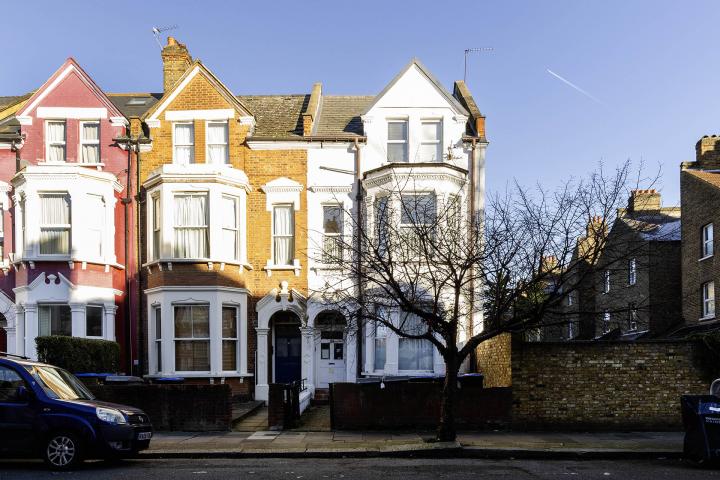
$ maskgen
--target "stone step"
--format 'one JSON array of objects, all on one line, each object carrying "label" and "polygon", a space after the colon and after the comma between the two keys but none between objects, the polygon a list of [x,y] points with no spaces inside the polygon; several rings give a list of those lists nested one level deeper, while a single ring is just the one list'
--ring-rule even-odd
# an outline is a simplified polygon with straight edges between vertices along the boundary
[{"label": "stone step", "polygon": [[241,421],[254,413],[263,406],[265,402],[261,401],[249,401],[245,402],[233,402],[232,409],[232,425],[234,426]]}]

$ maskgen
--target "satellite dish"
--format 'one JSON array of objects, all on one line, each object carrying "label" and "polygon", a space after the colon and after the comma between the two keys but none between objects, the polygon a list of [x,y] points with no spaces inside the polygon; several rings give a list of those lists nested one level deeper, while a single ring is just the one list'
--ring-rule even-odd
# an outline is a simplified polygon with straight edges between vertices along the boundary
[{"label": "satellite dish", "polygon": [[712,382],[710,389],[710,395],[712,395],[720,397],[720,379],[716,379],[716,380]]}]

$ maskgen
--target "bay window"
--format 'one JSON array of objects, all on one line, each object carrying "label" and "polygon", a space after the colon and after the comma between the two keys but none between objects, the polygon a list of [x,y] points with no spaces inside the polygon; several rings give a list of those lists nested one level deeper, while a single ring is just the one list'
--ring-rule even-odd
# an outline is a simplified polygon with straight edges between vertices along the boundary
[{"label": "bay window", "polygon": [[160,195],[156,194],[151,197],[152,205],[152,247],[151,258],[156,260],[160,258],[161,248],[160,238],[161,230],[161,208]]},{"label": "bay window", "polygon": [[100,163],[100,125],[99,121],[84,121],[80,123],[80,162],[93,164]]},{"label": "bay window", "polygon": [[103,307],[101,306],[88,305],[86,308],[86,336],[91,337],[103,337]]},{"label": "bay window", "polygon": [[342,260],[343,250],[343,244],[342,242],[344,230],[343,209],[341,205],[325,205],[323,208],[323,228],[322,255],[323,263],[329,264],[338,263]]},{"label": "bay window", "polygon": [[209,122],[206,124],[207,132],[206,140],[207,148],[207,163],[216,164],[223,164],[228,163],[228,124],[227,120],[222,122]]},{"label": "bay window", "polygon": [[[408,371],[433,371],[433,345],[429,340],[425,339],[406,338],[401,336],[398,341],[398,369]],[[410,335],[421,335],[427,332],[427,327],[419,316],[404,312],[401,316],[401,327],[402,331]]]},{"label": "bay window", "polygon": [[155,325],[155,333],[156,365],[156,370],[161,373],[162,369],[162,324],[161,307],[154,307],[152,310],[153,318]]},{"label": "bay window", "polygon": [[375,232],[377,240],[377,247],[380,254],[385,254],[387,251],[389,239],[388,234],[388,229],[389,213],[388,209],[389,205],[389,197],[380,197],[375,200]]},{"label": "bay window", "polygon": [[408,162],[408,120],[389,120],[388,125],[387,156],[387,162]]},{"label": "bay window", "polygon": [[175,360],[175,367],[177,371],[210,371],[210,341],[209,318],[209,305],[196,304],[194,305],[175,305],[174,310]]},{"label": "bay window", "polygon": [[274,205],[273,210],[272,235],[273,255],[273,261],[275,265],[292,265],[294,260],[294,210],[293,205]]},{"label": "bay window", "polygon": [[52,120],[46,122],[46,157],[48,162],[65,162],[66,158],[66,122],[63,120]]},{"label": "bay window", "polygon": [[87,249],[86,255],[101,259],[103,252],[103,240],[104,236],[106,212],[105,211],[105,203],[103,197],[98,195],[87,195],[87,202],[86,209],[88,225],[87,238]]},{"label": "bay window", "polygon": [[208,229],[207,194],[188,193],[184,194],[176,194],[174,198],[175,205],[174,226],[174,258],[180,258],[201,259],[209,257],[208,240]]},{"label": "bay window", "polygon": [[420,161],[425,162],[437,162],[442,161],[442,122],[439,120],[425,120],[421,122],[421,126]]},{"label": "bay window", "polygon": [[227,195],[222,195],[222,258],[229,260],[239,260],[239,225],[240,221],[239,214],[239,198]]},{"label": "bay window", "polygon": [[69,255],[70,251],[70,238],[71,234],[70,213],[70,198],[66,193],[40,194],[41,213],[40,224],[40,254],[47,255]]},{"label": "bay window", "polygon": [[194,124],[190,122],[186,123],[175,123],[173,132],[174,152],[174,163],[184,165],[194,163]]},{"label": "bay window", "polygon": [[239,318],[238,313],[238,308],[234,306],[222,306],[222,371],[234,371],[238,370],[238,360],[237,362],[239,348],[238,323]]},{"label": "bay window", "polygon": [[68,305],[52,304],[47,305],[38,305],[38,336],[49,336],[53,335],[66,336],[72,336],[72,327],[71,310]]},{"label": "bay window", "polygon": [[427,194],[423,194],[401,195],[401,207],[400,226],[403,240],[413,253],[420,247],[422,236],[433,235],[436,212],[436,198],[434,194],[431,193]]}]

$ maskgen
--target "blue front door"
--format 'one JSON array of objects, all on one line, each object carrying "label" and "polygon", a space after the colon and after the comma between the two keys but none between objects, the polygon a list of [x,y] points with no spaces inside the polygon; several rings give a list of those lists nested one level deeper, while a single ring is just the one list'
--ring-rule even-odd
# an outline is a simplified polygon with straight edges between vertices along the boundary
[{"label": "blue front door", "polygon": [[299,380],[301,379],[301,342],[299,326],[297,325],[279,324],[275,326],[275,383],[287,383]]}]

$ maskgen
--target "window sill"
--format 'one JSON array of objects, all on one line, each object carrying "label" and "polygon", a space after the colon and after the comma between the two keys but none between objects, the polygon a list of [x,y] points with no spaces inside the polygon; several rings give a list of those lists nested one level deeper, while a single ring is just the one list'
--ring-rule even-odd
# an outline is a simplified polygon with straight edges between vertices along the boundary
[{"label": "window sill", "polygon": [[163,258],[158,260],[152,260],[142,264],[142,268],[149,268],[157,264],[162,271],[162,264],[168,264],[167,266],[168,270],[172,270],[172,263],[202,263],[207,264],[209,270],[215,270],[215,264],[219,265],[220,272],[224,269],[224,265],[236,265],[241,267],[241,273],[244,269],[253,270],[252,265],[246,262],[234,260],[224,260],[201,258],[196,259],[178,258]]},{"label": "window sill", "polygon": [[267,272],[267,276],[270,277],[273,271],[294,271],[295,276],[299,276],[302,268],[300,264],[299,260],[295,259],[293,264],[289,265],[277,265],[273,264],[271,260],[268,260],[265,267],[262,268]]},{"label": "window sill", "polygon": [[709,255],[702,257],[698,259],[698,262],[702,262],[703,261],[714,257],[714,254],[710,254],[712,255]]},{"label": "window sill", "polygon": [[173,377],[192,378],[244,378],[253,377],[254,373],[225,372],[216,373],[210,372],[175,372],[171,373],[157,373],[144,375],[144,378],[150,378],[148,379],[168,377],[171,376]]},{"label": "window sill", "polygon": [[714,315],[706,316],[699,318],[699,321],[701,322],[710,321],[708,320],[713,320],[716,318],[715,315],[716,314],[712,314]]},{"label": "window sill", "polygon": [[100,265],[121,269],[125,269],[125,266],[116,262],[110,262],[99,259],[91,259],[57,255],[37,255],[39,256],[13,258],[10,263],[15,264],[26,263],[31,263],[31,268],[34,268],[34,263],[39,262],[66,262],[71,265],[70,268],[74,268],[74,263]]}]

